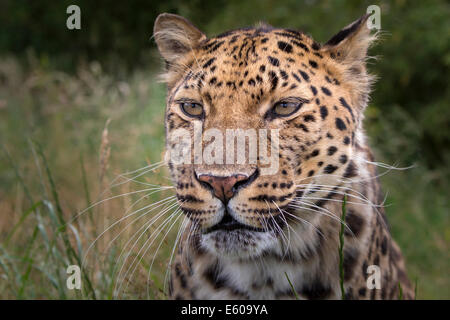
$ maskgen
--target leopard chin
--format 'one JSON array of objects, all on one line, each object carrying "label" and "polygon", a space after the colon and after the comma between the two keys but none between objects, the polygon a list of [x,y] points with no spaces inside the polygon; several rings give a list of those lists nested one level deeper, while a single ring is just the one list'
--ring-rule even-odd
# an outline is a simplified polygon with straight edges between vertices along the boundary
[{"label": "leopard chin", "polygon": [[254,227],[239,221],[236,217],[236,213],[232,210],[227,208],[223,213],[219,222],[201,231],[201,244],[206,250],[219,257],[223,257],[239,259],[253,259],[259,256],[266,250],[275,245],[277,241],[277,237],[275,233],[270,230]]},{"label": "leopard chin", "polygon": [[278,244],[278,238],[274,232],[270,231],[257,231],[244,228],[238,228],[231,230],[219,229],[201,234],[201,246],[209,252],[216,256],[228,259],[239,260],[255,259],[263,255],[267,251],[274,249]]}]

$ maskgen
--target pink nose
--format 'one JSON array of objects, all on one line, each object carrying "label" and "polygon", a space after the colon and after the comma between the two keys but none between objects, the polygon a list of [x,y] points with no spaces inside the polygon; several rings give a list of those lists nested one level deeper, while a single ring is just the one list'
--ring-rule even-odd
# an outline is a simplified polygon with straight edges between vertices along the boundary
[{"label": "pink nose", "polygon": [[213,176],[204,174],[198,176],[198,180],[208,185],[214,191],[214,195],[218,198],[224,203],[227,203],[234,195],[236,191],[236,184],[241,183],[247,180],[248,176],[241,174],[232,175],[232,176],[223,177]]}]

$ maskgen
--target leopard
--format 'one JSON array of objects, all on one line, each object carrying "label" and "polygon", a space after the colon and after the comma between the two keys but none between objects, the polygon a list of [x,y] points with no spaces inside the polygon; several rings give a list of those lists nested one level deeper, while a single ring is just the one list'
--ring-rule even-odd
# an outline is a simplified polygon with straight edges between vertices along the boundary
[{"label": "leopard", "polygon": [[[172,153],[166,158],[177,201],[185,220],[181,226],[175,255],[169,265],[168,298],[177,300],[232,299],[268,300],[283,299],[343,299],[347,300],[414,299],[414,290],[408,277],[402,252],[392,237],[384,208],[385,197],[380,184],[377,166],[363,127],[364,111],[369,103],[369,96],[376,78],[368,72],[369,49],[379,38],[379,33],[368,27],[369,14],[365,14],[338,32],[323,44],[315,41],[310,35],[294,29],[277,28],[263,22],[254,26],[232,30],[210,38],[183,16],[162,12],[155,21],[153,36],[165,66],[160,77],[166,86],[165,133],[167,150],[182,145],[191,151],[183,161],[175,161]],[[196,137],[207,145],[206,133],[210,130],[223,134],[232,129],[277,131],[278,136],[269,136],[266,143],[279,164],[274,172],[263,171],[267,166],[266,158],[258,156],[255,161],[225,163],[200,161],[192,150]],[[250,153],[250,144],[247,138],[243,150],[229,149],[225,153]],[[218,146],[226,143],[218,139]]]}]

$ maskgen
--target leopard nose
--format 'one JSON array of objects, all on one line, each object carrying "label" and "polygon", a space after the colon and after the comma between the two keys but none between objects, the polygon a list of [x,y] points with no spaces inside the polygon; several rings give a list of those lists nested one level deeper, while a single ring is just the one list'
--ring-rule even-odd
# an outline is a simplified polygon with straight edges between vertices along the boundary
[{"label": "leopard nose", "polygon": [[242,174],[237,174],[223,177],[204,174],[198,175],[198,180],[205,186],[213,190],[215,196],[221,200],[225,204],[232,198],[237,190],[237,187],[245,183],[249,180],[249,176]]}]

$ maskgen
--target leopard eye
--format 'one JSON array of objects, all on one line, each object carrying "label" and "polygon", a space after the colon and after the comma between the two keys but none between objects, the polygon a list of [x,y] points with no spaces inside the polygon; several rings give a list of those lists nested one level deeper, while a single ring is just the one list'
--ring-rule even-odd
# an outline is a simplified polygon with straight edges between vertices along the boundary
[{"label": "leopard eye", "polygon": [[182,111],[187,115],[191,117],[197,118],[201,118],[202,117],[204,112],[203,107],[201,104],[194,102],[180,102],[179,105]]},{"label": "leopard eye", "polygon": [[298,111],[303,104],[302,102],[296,101],[280,101],[275,104],[272,110],[274,116],[281,117],[286,117],[291,115]]}]

